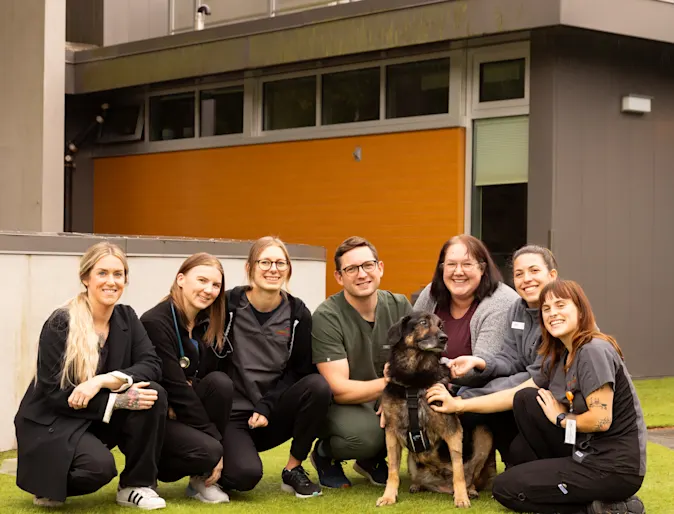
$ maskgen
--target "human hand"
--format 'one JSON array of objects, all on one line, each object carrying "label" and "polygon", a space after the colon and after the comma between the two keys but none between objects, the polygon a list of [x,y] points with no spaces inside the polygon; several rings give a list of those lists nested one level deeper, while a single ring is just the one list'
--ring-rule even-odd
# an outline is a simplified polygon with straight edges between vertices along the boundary
[{"label": "human hand", "polygon": [[388,362],[386,362],[383,372],[384,378],[386,383],[389,383],[390,381],[390,363]]},{"label": "human hand", "polygon": [[99,376],[95,376],[75,387],[68,399],[68,405],[72,408],[76,410],[87,408],[89,401],[100,391],[102,384]]},{"label": "human hand", "polygon": [[379,425],[380,423],[380,428],[384,429],[386,425],[386,421],[385,416],[383,409],[383,407],[381,404],[376,412],[377,415],[380,416]]},{"label": "human hand", "polygon": [[565,406],[556,400],[550,391],[545,389],[539,389],[537,398],[536,398],[544,413],[550,422],[556,425],[557,418],[559,414],[567,412]]},{"label": "human hand", "polygon": [[152,407],[158,398],[158,393],[156,390],[147,388],[150,384],[150,382],[141,382],[135,383],[128,390],[123,393],[118,394],[114,405],[114,409],[141,410],[146,410]]},{"label": "human hand", "polygon": [[464,376],[473,369],[484,369],[486,365],[485,361],[481,358],[469,355],[463,355],[465,356],[460,356],[454,359],[450,359],[446,364],[450,371],[452,378],[460,378]]},{"label": "human hand", "polygon": [[[453,398],[443,383],[436,383],[426,391],[426,399],[430,406],[434,411],[447,414],[458,413],[462,412],[462,400],[459,398]],[[435,405],[434,402],[440,402],[441,405]]]},{"label": "human hand", "polygon": [[210,476],[205,480],[205,487],[209,487],[215,484],[220,479],[223,466],[223,458],[221,458],[216,466],[212,471]]},{"label": "human hand", "polygon": [[176,420],[177,418],[177,417],[174,410],[171,406],[168,406],[167,414],[169,419],[172,420]]},{"label": "human hand", "polygon": [[260,414],[255,412],[248,420],[248,425],[250,429],[253,429],[268,426],[268,421],[266,417]]}]

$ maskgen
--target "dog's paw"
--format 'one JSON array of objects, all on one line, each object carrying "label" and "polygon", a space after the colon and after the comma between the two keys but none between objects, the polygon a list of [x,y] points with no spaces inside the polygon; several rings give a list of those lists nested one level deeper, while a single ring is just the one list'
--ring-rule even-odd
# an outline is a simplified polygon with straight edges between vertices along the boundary
[{"label": "dog's paw", "polygon": [[390,496],[384,495],[377,500],[376,505],[377,507],[381,506],[392,505],[396,503],[396,497],[394,496]]},{"label": "dog's paw", "polygon": [[475,487],[476,486],[472,486],[468,488],[468,497],[471,499],[477,499],[479,496],[479,494]]},{"label": "dog's paw", "polygon": [[414,494],[414,493],[418,493],[424,491],[424,487],[422,485],[418,484],[411,484],[409,488],[409,493]]},{"label": "dog's paw", "polygon": [[454,500],[455,507],[460,508],[469,508],[471,505],[469,498],[466,496],[464,497],[460,496],[456,496],[455,495]]}]

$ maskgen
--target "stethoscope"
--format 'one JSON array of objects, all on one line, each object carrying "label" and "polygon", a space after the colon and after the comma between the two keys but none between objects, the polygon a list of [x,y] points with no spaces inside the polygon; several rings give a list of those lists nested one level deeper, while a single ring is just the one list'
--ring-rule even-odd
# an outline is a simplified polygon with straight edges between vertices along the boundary
[{"label": "stethoscope", "polygon": [[187,369],[190,365],[190,359],[184,354],[184,350],[181,337],[179,332],[176,315],[173,303],[171,302],[170,304],[173,318],[175,331],[178,341],[179,349],[180,353],[179,364],[182,369]]}]

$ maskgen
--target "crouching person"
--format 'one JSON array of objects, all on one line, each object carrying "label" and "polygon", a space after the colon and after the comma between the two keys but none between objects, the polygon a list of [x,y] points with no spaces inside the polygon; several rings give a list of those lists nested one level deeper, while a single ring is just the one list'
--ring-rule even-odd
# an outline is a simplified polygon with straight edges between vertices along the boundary
[{"label": "crouching person", "polygon": [[174,482],[186,476],[190,477],[186,492],[187,496],[208,503],[229,502],[229,497],[219,486],[223,464],[222,436],[229,419],[232,402],[233,383],[226,374],[217,370],[219,358],[227,354],[224,338],[224,271],[218,259],[208,253],[198,253],[187,258],[179,269],[168,296],[140,317],[162,361],[162,385],[167,393],[169,407],[163,448],[159,464],[159,480],[167,482]]},{"label": "crouching person", "polygon": [[29,386],[15,418],[18,452],[17,486],[35,495],[35,505],[50,507],[61,505],[67,497],[93,493],[111,481],[118,474],[110,449],[118,446],[127,459],[120,477],[116,500],[118,504],[150,510],[165,507],[165,501],[156,494],[157,464],[162,445],[167,408],[165,391],[157,383],[161,374],[161,364],[143,326],[130,306],[116,304],[127,282],[128,272],[126,257],[120,248],[106,241],[90,247],[80,260],[80,279],[86,290],[55,311],[44,324],[39,341],[36,376]]}]

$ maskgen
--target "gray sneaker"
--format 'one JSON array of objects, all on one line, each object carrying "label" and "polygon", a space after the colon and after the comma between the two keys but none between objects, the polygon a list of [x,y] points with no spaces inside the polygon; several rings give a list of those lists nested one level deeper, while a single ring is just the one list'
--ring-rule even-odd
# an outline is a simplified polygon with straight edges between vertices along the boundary
[{"label": "gray sneaker", "polygon": [[588,507],[587,514],[645,514],[645,508],[643,502],[635,495],[623,501],[617,502],[604,502],[596,500]]}]

